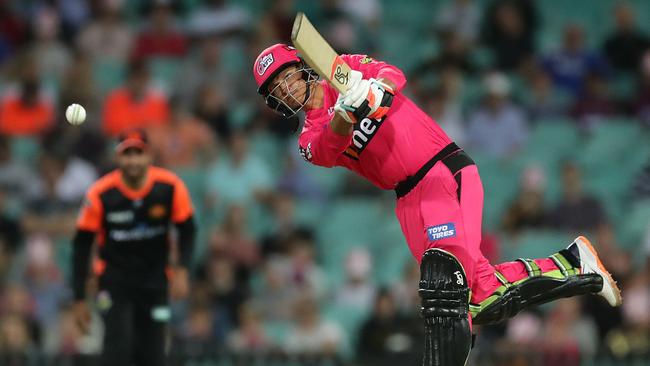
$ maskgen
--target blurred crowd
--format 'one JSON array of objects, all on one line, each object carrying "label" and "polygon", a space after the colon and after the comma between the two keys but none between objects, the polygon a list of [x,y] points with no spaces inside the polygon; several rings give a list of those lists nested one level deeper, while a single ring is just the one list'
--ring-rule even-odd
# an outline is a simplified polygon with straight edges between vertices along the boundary
[{"label": "blurred crowd", "polygon": [[[556,121],[587,140],[614,119],[641,131],[634,142],[608,141],[615,146],[636,148],[650,137],[650,29],[640,27],[649,19],[636,20],[638,3],[606,1],[605,13],[595,15],[607,30],[595,39],[579,18],[551,29],[550,48],[539,45],[549,31],[541,0],[455,0],[394,2],[377,0],[264,1],[188,0],[0,0],[0,365],[39,364],[37,358],[96,354],[101,344],[101,321],[95,318],[91,335],[81,335],[71,315],[70,244],[76,216],[87,187],[112,168],[112,138],[129,125],[148,129],[156,164],[176,171],[189,187],[201,225],[190,298],[173,304],[172,354],[196,359],[229,354],[271,357],[321,356],[367,365],[415,364],[420,356],[422,324],[418,317],[418,267],[402,241],[390,243],[404,254],[390,258],[395,275],[379,280],[377,274],[384,270],[376,244],[362,242],[344,247],[341,255],[331,255],[338,239],[321,215],[340,200],[380,202],[381,214],[391,215],[393,195],[383,194],[354,176],[338,170],[317,170],[300,160],[291,124],[265,108],[250,73],[256,53],[275,42],[288,42],[295,12],[303,9],[338,51],[367,54],[404,68],[408,81],[406,92],[478,161],[482,172],[510,164],[531,148],[543,162],[545,146],[531,146],[531,135],[539,128]],[[499,214],[487,218],[482,248],[491,261],[512,260],[517,240],[531,233],[590,233],[605,263],[623,288],[624,306],[613,310],[594,297],[570,299],[520,315],[504,325],[479,329],[474,362],[489,365],[575,365],[584,360],[650,360],[650,151],[630,168],[630,182],[612,210],[608,191],[589,192],[590,173],[580,158],[582,146],[572,146],[553,168],[527,163],[501,178],[513,182],[512,189],[486,185],[486,212]],[[396,22],[410,22],[395,10],[412,2],[411,16],[424,25],[412,39],[389,40]],[[625,222],[628,207],[644,201],[634,224],[644,235],[619,237],[619,222]],[[73,102],[85,106],[89,119],[79,127],[64,122],[65,107]],[[429,54],[395,56],[398,47],[432,49]],[[492,210],[489,195],[501,188],[506,206]],[[549,198],[551,187],[557,187],[557,196]],[[381,225],[371,229],[383,236]]]}]

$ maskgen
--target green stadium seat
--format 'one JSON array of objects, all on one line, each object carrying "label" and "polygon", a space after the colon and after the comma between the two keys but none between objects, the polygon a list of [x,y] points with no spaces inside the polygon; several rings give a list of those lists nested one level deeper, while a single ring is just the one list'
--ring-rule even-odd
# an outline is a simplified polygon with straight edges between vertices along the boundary
[{"label": "green stadium seat", "polygon": [[113,60],[105,59],[96,61],[93,65],[93,80],[100,94],[104,95],[111,90],[120,86],[125,78],[126,72],[126,64]]},{"label": "green stadium seat", "polygon": [[634,204],[626,213],[620,226],[617,231],[620,244],[628,249],[634,249],[640,247],[645,235],[650,231],[650,200],[645,200]]},{"label": "green stadium seat", "polygon": [[12,137],[10,140],[10,146],[12,157],[21,161],[29,163],[35,163],[38,157],[40,150],[40,143],[37,138],[31,137]]},{"label": "green stadium seat", "polygon": [[148,62],[152,79],[163,87],[164,90],[171,91],[176,80],[177,74],[181,66],[181,62],[179,59],[166,57],[157,57],[155,58],[151,58]]},{"label": "green stadium seat", "polygon": [[517,238],[504,238],[502,245],[502,257],[503,261],[511,261],[520,258],[544,258],[566,247],[577,235],[572,235],[568,233],[542,230],[529,230],[522,233]]}]

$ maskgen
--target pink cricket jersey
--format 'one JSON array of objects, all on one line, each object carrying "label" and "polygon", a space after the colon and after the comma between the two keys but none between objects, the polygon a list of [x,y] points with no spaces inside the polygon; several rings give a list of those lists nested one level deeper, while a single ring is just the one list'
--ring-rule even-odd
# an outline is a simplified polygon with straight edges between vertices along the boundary
[{"label": "pink cricket jersey", "polygon": [[299,139],[300,153],[309,162],[323,167],[343,166],[361,175],[382,189],[393,189],[395,185],[414,173],[440,150],[450,143],[450,139],[434,120],[428,116],[408,98],[400,92],[406,82],[404,74],[396,67],[363,55],[341,55],[353,70],[361,71],[364,79],[375,78],[387,78],[396,84],[395,96],[389,111],[382,120],[364,119],[354,125],[353,135],[344,136],[334,133],[329,124],[335,113],[333,109],[339,93],[325,81],[321,81],[324,91],[324,103],[322,108],[307,111],[305,124]]}]

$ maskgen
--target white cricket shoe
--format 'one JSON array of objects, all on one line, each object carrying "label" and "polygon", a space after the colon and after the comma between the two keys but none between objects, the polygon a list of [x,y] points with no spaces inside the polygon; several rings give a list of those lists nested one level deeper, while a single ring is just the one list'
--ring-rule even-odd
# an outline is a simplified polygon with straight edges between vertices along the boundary
[{"label": "white cricket shoe", "polygon": [[613,307],[620,306],[622,303],[621,293],[615,281],[600,260],[596,251],[587,238],[583,236],[578,236],[568,248],[570,250],[572,246],[576,246],[578,250],[581,266],[581,273],[585,274],[592,273],[600,275],[603,279],[603,286],[598,295],[602,297]]}]

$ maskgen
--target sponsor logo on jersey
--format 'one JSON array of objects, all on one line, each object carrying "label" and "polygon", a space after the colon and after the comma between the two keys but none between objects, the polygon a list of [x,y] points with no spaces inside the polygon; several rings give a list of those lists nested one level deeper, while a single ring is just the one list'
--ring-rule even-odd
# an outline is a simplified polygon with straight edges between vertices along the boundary
[{"label": "sponsor logo on jersey", "polygon": [[366,56],[359,61],[362,64],[367,64],[373,62],[373,58],[369,57],[370,56]]},{"label": "sponsor logo on jersey", "polygon": [[132,229],[120,230],[109,230],[108,234],[111,239],[117,242],[136,241],[146,240],[154,238],[161,235],[165,233],[167,228],[163,225],[160,225],[152,227],[146,225],[142,225]]},{"label": "sponsor logo on jersey", "polygon": [[160,204],[156,204],[149,209],[149,216],[154,219],[158,219],[164,217],[167,212],[167,210],[164,205]]},{"label": "sponsor logo on jersey", "polygon": [[134,218],[134,215],[133,211],[127,210],[129,211],[116,211],[108,212],[106,216],[106,218],[107,222],[115,224],[125,223],[132,222]]},{"label": "sponsor logo on jersey", "polygon": [[445,238],[456,237],[456,232],[454,223],[447,223],[441,225],[431,226],[427,228],[427,234],[430,241],[434,241],[439,240]]},{"label": "sponsor logo on jersey", "polygon": [[358,161],[359,156],[366,147],[382,125],[383,119],[379,120],[369,118],[365,118],[354,125],[351,144],[344,153],[347,156]]},{"label": "sponsor logo on jersey", "polygon": [[299,146],[299,152],[300,154],[303,158],[304,159],[309,162],[311,161],[313,157],[311,149],[311,142],[306,146],[308,147],[304,148],[301,146]]},{"label": "sponsor logo on jersey", "polygon": [[266,71],[270,65],[274,62],[274,58],[272,53],[269,53],[261,58],[257,66],[257,71],[258,75],[262,76]]}]

